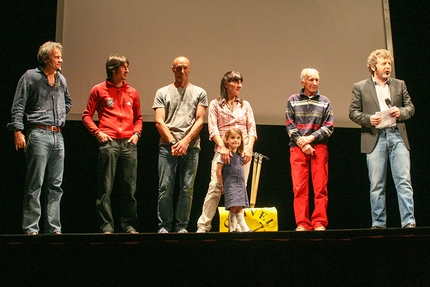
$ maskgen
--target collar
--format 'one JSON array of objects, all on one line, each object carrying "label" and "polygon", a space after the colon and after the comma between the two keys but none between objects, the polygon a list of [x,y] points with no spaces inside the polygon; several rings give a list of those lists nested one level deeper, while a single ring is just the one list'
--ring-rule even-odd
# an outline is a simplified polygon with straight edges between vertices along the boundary
[{"label": "collar", "polygon": [[310,97],[305,94],[304,92],[304,88],[303,87],[300,91],[300,96],[302,97],[306,97],[312,99],[310,98],[315,98],[320,96],[319,90],[318,89],[314,96]]},{"label": "collar", "polygon": [[38,66],[36,71],[43,75],[45,81],[48,86],[54,87],[58,87],[60,86],[59,79],[60,75],[60,71],[58,69],[54,74],[54,83],[52,84],[50,84],[46,74],[45,74],[44,70],[42,66]]},{"label": "collar", "polygon": [[[227,104],[227,100],[226,99],[222,99],[221,105],[224,106]],[[237,96],[236,96],[233,101],[234,102],[240,102]]]},{"label": "collar", "polygon": [[[372,83],[373,81],[374,85],[380,85],[380,83],[376,81],[374,77],[373,78],[373,74],[371,77],[372,79]],[[389,85],[391,81],[389,80],[392,78],[388,78],[383,84]]]},{"label": "collar", "polygon": [[128,85],[128,83],[124,81],[122,81],[122,85],[119,87],[118,87],[112,83],[109,79],[106,79],[106,83],[107,87],[122,88]]}]

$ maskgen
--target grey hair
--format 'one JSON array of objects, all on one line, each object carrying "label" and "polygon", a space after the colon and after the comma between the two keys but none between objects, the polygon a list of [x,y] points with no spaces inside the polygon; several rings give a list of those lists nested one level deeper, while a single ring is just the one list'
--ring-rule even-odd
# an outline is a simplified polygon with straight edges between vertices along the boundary
[{"label": "grey hair", "polygon": [[63,46],[58,42],[48,41],[41,45],[38,51],[37,56],[37,57],[39,64],[44,65],[46,60],[47,60],[54,49],[59,49],[63,54]]},{"label": "grey hair", "polygon": [[319,73],[316,69],[312,68],[306,68],[302,70],[300,77],[300,79],[302,82],[306,80],[307,75],[316,73],[318,76],[319,78]]}]

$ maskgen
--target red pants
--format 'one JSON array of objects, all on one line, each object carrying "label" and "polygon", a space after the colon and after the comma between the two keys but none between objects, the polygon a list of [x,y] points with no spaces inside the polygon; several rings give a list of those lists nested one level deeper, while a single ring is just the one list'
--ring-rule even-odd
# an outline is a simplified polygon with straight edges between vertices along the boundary
[{"label": "red pants", "polygon": [[[290,150],[290,159],[292,180],[294,196],[294,213],[297,226],[302,226],[307,229],[311,230],[319,226],[327,227],[328,221],[327,215],[328,195],[327,187],[328,181],[328,149],[326,144],[318,144],[312,147],[315,149],[314,155],[305,155],[299,147],[292,147]],[[314,195],[314,202],[315,208],[310,219],[309,214],[309,172],[311,171],[312,180]]]}]

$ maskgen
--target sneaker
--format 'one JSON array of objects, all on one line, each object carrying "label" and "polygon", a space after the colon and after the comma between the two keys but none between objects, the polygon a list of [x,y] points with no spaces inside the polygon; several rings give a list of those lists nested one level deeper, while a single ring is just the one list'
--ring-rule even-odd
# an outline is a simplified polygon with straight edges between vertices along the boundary
[{"label": "sneaker", "polygon": [[159,229],[158,232],[159,233],[164,233],[162,234],[166,233],[170,233],[163,227]]},{"label": "sneaker", "polygon": [[294,230],[299,231],[307,231],[307,229],[302,226],[299,226]]},{"label": "sneaker", "polygon": [[370,228],[373,229],[382,229],[384,228],[376,225],[374,225]]},{"label": "sneaker", "polygon": [[112,232],[110,231],[103,231],[103,234],[112,234]]},{"label": "sneaker", "polygon": [[199,227],[196,232],[197,233],[206,233],[207,232],[205,228],[203,227]]},{"label": "sneaker", "polygon": [[34,236],[38,235],[38,232],[32,231],[34,232],[29,232],[26,234],[30,236]]},{"label": "sneaker", "polygon": [[416,226],[416,224],[414,223],[409,223],[402,228],[415,228]]},{"label": "sneaker", "polygon": [[125,233],[132,234],[138,234],[138,233],[134,227],[130,226],[128,226],[128,227],[124,229]]},{"label": "sneaker", "polygon": [[59,235],[63,234],[62,233],[61,231],[56,231],[52,234]]},{"label": "sneaker", "polygon": [[315,228],[313,229],[316,231],[324,231],[327,229],[323,226],[321,225]]},{"label": "sneaker", "polygon": [[178,230],[177,233],[188,233],[188,231],[184,228],[182,228]]}]

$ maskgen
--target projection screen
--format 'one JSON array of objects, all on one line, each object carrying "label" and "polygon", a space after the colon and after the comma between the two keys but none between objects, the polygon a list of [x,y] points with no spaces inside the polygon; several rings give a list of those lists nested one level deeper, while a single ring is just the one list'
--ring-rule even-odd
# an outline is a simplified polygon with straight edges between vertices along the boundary
[{"label": "projection screen", "polygon": [[154,121],[152,105],[156,90],[161,87],[173,82],[174,78],[171,68],[174,57],[185,56],[191,60],[190,82],[205,89],[210,100],[218,98],[220,81],[224,73],[230,70],[240,71],[244,78],[243,87],[240,96],[251,103],[258,125],[285,125],[285,106],[288,97],[301,89],[300,73],[303,68],[316,68],[320,73],[320,92],[332,101],[336,127],[358,127],[347,118],[352,84],[370,76],[365,64],[371,51],[380,48],[392,49],[388,0],[194,0],[58,0],[57,37],[64,47],[64,62],[62,72],[67,80],[74,104],[67,120],[79,120],[92,87],[106,79],[105,62],[110,53],[119,53],[126,56],[130,62],[129,84],[139,91],[144,121]]}]

